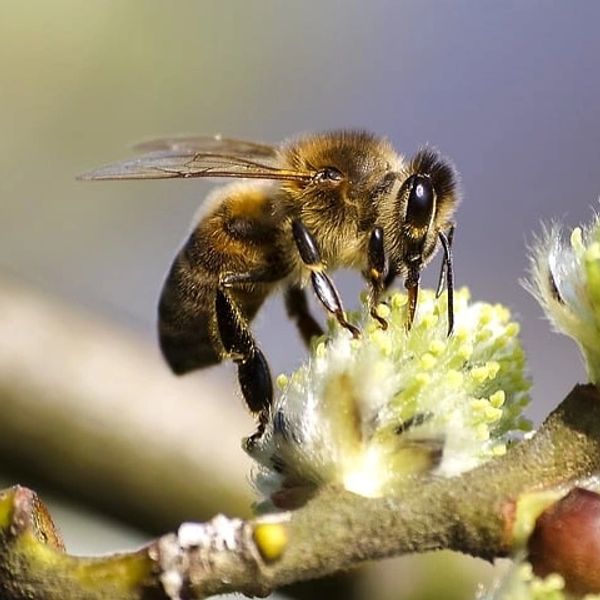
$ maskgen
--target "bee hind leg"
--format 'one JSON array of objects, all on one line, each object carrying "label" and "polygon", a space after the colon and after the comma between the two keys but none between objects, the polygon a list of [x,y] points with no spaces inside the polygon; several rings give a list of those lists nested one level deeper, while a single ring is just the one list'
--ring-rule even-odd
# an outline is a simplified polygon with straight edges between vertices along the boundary
[{"label": "bee hind leg", "polygon": [[258,347],[245,321],[229,295],[224,289],[217,289],[216,300],[216,316],[218,332],[225,351],[231,356],[238,368],[238,379],[244,399],[251,412],[259,415],[259,434],[263,426],[273,399],[273,388],[271,375],[265,356]]},{"label": "bee hind leg", "polygon": [[333,314],[340,325],[349,331],[356,339],[360,334],[360,330],[347,321],[341,298],[332,280],[326,273],[316,241],[311,233],[300,220],[296,219],[292,223],[292,229],[295,242],[303,262],[310,270],[312,286],[319,300],[328,311]]},{"label": "bee hind leg", "polygon": [[311,338],[321,336],[325,333],[322,328],[312,315],[309,309],[305,291],[301,288],[297,286],[290,286],[285,293],[285,304],[288,316],[294,320],[302,338],[306,346],[310,346]]}]

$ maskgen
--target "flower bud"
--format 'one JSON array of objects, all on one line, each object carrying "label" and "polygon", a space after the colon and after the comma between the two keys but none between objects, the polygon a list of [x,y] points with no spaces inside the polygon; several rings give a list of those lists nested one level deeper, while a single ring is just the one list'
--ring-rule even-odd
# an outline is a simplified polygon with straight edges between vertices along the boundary
[{"label": "flower bud", "polygon": [[532,564],[534,573],[541,578],[553,573],[558,573],[564,578],[566,589],[575,594],[600,593],[600,494],[581,488],[574,488],[571,492],[543,512],[538,518],[533,532],[528,542],[529,560]]}]

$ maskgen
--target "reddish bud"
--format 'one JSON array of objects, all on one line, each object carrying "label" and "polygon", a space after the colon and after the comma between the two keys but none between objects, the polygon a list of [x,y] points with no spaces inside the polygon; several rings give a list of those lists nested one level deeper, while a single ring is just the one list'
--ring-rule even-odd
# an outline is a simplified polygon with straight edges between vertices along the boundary
[{"label": "reddish bud", "polygon": [[553,573],[559,573],[564,578],[566,587],[569,591],[577,594],[600,593],[600,494],[580,488],[574,488],[563,498],[544,511],[538,518],[533,532],[528,542],[529,558],[535,574],[541,578]]}]

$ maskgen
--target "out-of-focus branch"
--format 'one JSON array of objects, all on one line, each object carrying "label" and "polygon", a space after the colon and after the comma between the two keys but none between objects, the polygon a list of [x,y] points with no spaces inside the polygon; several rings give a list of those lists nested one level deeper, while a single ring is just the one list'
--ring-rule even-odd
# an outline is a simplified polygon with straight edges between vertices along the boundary
[{"label": "out-of-focus branch", "polygon": [[100,559],[75,559],[61,553],[48,517],[35,503],[35,496],[26,490],[14,488],[0,497],[0,587],[3,599],[59,599],[69,597],[126,600],[166,597],[202,598],[219,592],[236,591],[262,596],[282,584],[335,572],[365,560],[405,553],[448,548],[489,559],[508,554],[516,540],[513,534],[516,501],[523,494],[542,487],[564,485],[600,470],[600,395],[594,386],[577,386],[534,437],[510,449],[506,455],[455,478],[416,479],[395,497],[367,498],[327,487],[299,510],[247,521],[218,517],[204,524],[184,524],[177,533],[165,536],[136,553]]},{"label": "out-of-focus branch", "polygon": [[153,347],[89,317],[85,317],[5,280],[0,283],[0,453],[3,465],[18,474],[27,474],[32,482],[44,480],[77,497],[149,531],[164,532],[185,519],[203,519],[220,510],[248,515],[252,494],[245,483],[250,464],[239,447],[240,438],[251,431],[253,424],[228,391],[213,384],[202,384],[197,376],[181,379],[172,376]]}]

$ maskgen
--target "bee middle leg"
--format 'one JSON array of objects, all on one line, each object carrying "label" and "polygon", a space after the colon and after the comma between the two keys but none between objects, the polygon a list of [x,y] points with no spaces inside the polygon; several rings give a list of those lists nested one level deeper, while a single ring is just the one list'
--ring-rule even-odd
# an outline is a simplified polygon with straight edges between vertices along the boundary
[{"label": "bee middle leg", "polygon": [[295,242],[303,262],[311,270],[311,280],[312,286],[319,300],[328,311],[333,314],[340,325],[352,333],[355,338],[360,335],[360,330],[347,321],[341,298],[331,278],[326,274],[325,269],[316,240],[303,223],[298,218],[292,222],[292,230]]},{"label": "bee middle leg", "polygon": [[408,298],[407,305],[407,310],[406,331],[410,330],[415,316],[419,291],[421,265],[417,264],[410,269],[404,283]]},{"label": "bee middle leg", "polygon": [[384,251],[383,238],[383,229],[380,227],[375,227],[372,231],[369,239],[367,263],[367,271],[365,275],[370,285],[369,302],[370,313],[373,318],[378,321],[383,330],[387,329],[388,325],[387,321],[377,313],[377,308],[382,292],[387,286],[387,280],[389,269],[389,263]]}]

